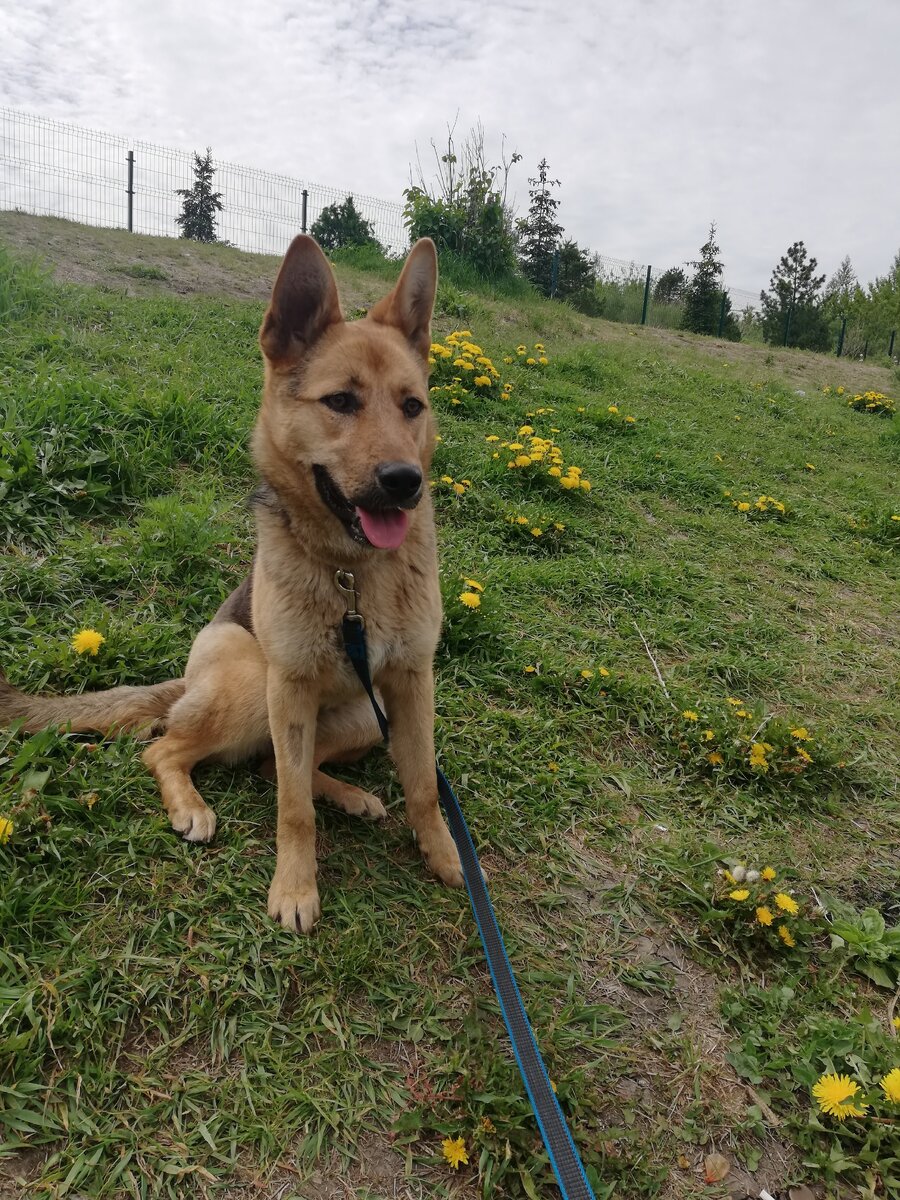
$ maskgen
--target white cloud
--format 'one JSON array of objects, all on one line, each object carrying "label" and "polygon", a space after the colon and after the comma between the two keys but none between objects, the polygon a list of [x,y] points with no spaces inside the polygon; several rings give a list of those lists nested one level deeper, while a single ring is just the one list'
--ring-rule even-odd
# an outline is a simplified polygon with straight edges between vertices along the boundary
[{"label": "white cloud", "polygon": [[847,252],[864,279],[885,271],[900,242],[896,213],[898,100],[893,82],[900,24],[897,0],[872,0],[853,9],[832,0],[758,0],[754,5],[724,5],[718,0],[574,0],[554,6],[532,0],[457,0],[449,6],[421,0],[266,0],[161,0],[124,5],[115,0],[33,0],[28,6],[0,0],[0,43],[3,49],[0,103],[188,150],[212,145],[215,156],[399,201],[416,142],[425,147],[459,111],[461,130],[480,117],[490,138],[504,134],[526,156],[513,180],[520,207],[526,201],[527,177],[544,154],[561,183],[562,218],[568,232],[594,250],[663,267],[695,257],[711,219],[716,219],[729,284],[758,290],[789,243],[800,237],[829,273]]}]

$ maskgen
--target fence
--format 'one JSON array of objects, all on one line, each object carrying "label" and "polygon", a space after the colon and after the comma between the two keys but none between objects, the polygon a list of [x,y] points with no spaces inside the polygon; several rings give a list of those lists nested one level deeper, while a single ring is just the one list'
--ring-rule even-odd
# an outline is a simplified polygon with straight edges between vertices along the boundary
[{"label": "fence", "polygon": [[[145,235],[176,236],[181,204],[175,189],[191,187],[194,179],[192,154],[43,118],[0,106],[0,209],[19,209],[41,215],[52,215],[94,225],[128,228]],[[217,235],[240,249],[258,253],[283,254],[292,236],[312,225],[325,206],[344,200],[350,192],[217,160],[214,188],[222,194],[223,207],[217,218]],[[391,252],[401,251],[408,243],[400,204],[352,193],[359,212],[372,224],[375,236]]]}]

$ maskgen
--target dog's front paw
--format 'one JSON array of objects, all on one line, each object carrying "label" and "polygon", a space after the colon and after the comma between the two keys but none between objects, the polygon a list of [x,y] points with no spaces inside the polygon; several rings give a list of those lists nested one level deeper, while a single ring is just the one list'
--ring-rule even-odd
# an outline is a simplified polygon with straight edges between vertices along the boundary
[{"label": "dog's front paw", "polygon": [[216,831],[216,815],[206,804],[199,800],[191,804],[186,803],[176,806],[169,806],[168,813],[170,822],[174,830],[180,833],[185,841],[203,843],[211,841]]},{"label": "dog's front paw", "polygon": [[268,901],[268,914],[290,932],[309,933],[320,918],[321,908],[318,891],[315,882],[305,887],[289,887],[280,882],[277,871],[269,890]]},{"label": "dog's front paw", "polygon": [[426,839],[420,841],[420,847],[426,863],[435,876],[448,886],[459,887],[464,886],[464,878],[458,851],[449,830],[441,823],[441,828]]}]

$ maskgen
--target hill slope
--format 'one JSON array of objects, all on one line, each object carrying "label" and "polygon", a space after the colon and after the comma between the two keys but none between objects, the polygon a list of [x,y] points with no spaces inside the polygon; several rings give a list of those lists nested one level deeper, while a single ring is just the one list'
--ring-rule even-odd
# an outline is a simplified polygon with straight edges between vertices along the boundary
[{"label": "hill slope", "polygon": [[[702,1195],[705,1156],[714,1149],[729,1158],[734,1195],[822,1181],[849,1194],[899,1175],[896,1125],[868,1121],[810,1123],[810,1086],[822,1071],[881,1074],[897,1063],[887,1012],[897,966],[872,916],[856,959],[831,949],[819,903],[852,925],[864,908],[897,925],[898,582],[900,422],[849,409],[846,394],[892,388],[884,368],[589,321],[559,306],[445,287],[440,294],[438,337],[463,324],[449,361],[472,336],[513,390],[479,397],[436,391],[442,437],[434,464],[447,630],[438,658],[439,750],[473,825],[528,1007],[600,1196]],[[397,786],[379,754],[347,774],[381,790],[391,811],[386,827],[370,828],[323,808],[319,819],[323,927],[301,942],[272,927],[264,913],[274,834],[274,790],[247,767],[198,771],[198,785],[221,819],[215,844],[197,849],[173,838],[128,738],[97,747],[67,736],[0,734],[0,815],[14,824],[0,855],[6,1114],[0,1195],[39,1180],[89,1195],[374,1196],[550,1194],[550,1176],[510,1059],[465,900],[426,879],[405,826]],[[253,537],[243,500],[253,483],[246,447],[262,376],[254,337],[276,263],[234,252],[2,213],[0,242],[42,249],[64,284],[0,258],[0,295],[8,301],[0,347],[0,616],[4,670],[18,687],[63,691],[179,675],[192,637],[247,568]],[[347,311],[370,303],[387,288],[385,278],[338,266]],[[559,447],[560,477],[543,462],[509,467],[538,436]],[[440,1157],[442,1137],[465,1137],[471,1164],[455,1175]],[[719,871],[739,864],[774,867],[776,881],[729,882]],[[77,656],[68,643],[86,625],[106,636],[96,658]],[[472,577],[485,588],[475,611],[458,599]],[[463,373],[438,354],[435,385]]]}]

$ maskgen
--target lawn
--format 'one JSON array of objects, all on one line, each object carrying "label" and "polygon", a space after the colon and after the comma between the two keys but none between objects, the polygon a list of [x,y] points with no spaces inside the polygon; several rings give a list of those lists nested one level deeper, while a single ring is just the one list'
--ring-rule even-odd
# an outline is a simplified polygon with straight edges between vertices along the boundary
[{"label": "lawn", "polygon": [[[438,753],[467,813],[536,1034],[599,1197],[754,1196],[804,1183],[820,1196],[900,1197],[900,1113],[878,1081],[900,1062],[897,1036],[900,903],[900,625],[898,607],[900,420],[852,409],[846,401],[867,390],[898,399],[900,377],[889,367],[594,321],[536,298],[466,290],[448,280],[439,290],[433,398],[441,429],[433,473],[446,621],[437,663]],[[198,786],[220,817],[211,846],[187,845],[172,834],[134,740],[0,731],[0,876],[0,1196],[271,1197],[538,1197],[556,1192],[512,1058],[465,896],[427,878],[403,818],[400,790],[380,751],[345,774],[384,796],[390,818],[374,827],[321,806],[318,831],[323,920],[312,938],[289,936],[264,915],[274,850],[275,790],[248,765],[198,770]],[[178,676],[194,636],[246,570],[254,540],[246,499],[255,481],[246,448],[263,374],[255,336],[277,262],[230,251],[2,213],[0,248],[0,666],[24,690],[74,691]],[[810,1089],[825,1072],[851,1075],[868,1113],[839,1120],[820,1111]],[[349,314],[386,290],[385,273],[338,264]],[[456,361],[471,341],[500,376],[476,387]],[[442,1159],[441,1139],[463,1137],[470,1161],[456,1172]],[[70,640],[85,626],[105,635],[97,656],[76,654]],[[29,246],[47,253],[46,272],[22,257]],[[459,600],[481,584],[477,609]]]}]

